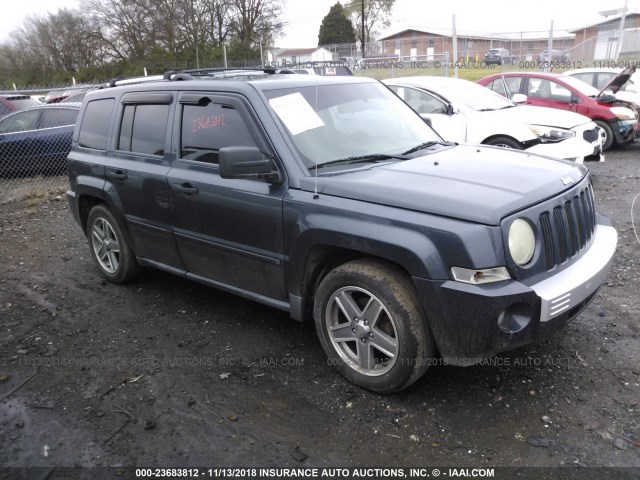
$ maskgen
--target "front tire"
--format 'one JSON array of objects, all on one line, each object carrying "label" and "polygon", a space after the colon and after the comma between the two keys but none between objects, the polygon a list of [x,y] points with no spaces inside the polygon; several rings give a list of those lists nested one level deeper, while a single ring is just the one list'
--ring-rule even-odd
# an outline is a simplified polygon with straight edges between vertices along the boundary
[{"label": "front tire", "polygon": [[326,275],[317,289],[314,306],[314,315],[316,328],[320,342],[332,365],[351,382],[366,389],[380,393],[389,393],[399,391],[418,380],[427,369],[435,351],[434,343],[411,283],[406,274],[395,266],[376,260],[357,260],[339,266]]},{"label": "front tire", "polygon": [[483,142],[487,145],[496,146],[509,149],[522,150],[522,146],[515,140],[509,137],[503,136],[498,136],[493,138],[492,138],[485,142]]},{"label": "front tire", "polygon": [[103,276],[112,283],[123,283],[133,280],[138,276],[140,269],[128,239],[119,223],[107,207],[98,204],[90,210],[87,222],[87,235],[89,242],[91,256]]},{"label": "front tire", "polygon": [[600,120],[594,120],[594,123],[603,130],[602,147],[603,152],[611,148],[614,142],[615,137],[612,129],[608,123],[604,121]]}]

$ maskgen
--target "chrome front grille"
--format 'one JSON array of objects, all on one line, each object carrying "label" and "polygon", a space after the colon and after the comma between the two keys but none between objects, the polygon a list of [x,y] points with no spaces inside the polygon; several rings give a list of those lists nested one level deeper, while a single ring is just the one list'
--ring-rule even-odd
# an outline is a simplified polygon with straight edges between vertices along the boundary
[{"label": "chrome front grille", "polygon": [[590,243],[595,229],[595,207],[592,186],[588,185],[587,187],[563,203],[541,213],[539,217],[542,240],[547,269],[550,270],[566,262],[576,255]]}]

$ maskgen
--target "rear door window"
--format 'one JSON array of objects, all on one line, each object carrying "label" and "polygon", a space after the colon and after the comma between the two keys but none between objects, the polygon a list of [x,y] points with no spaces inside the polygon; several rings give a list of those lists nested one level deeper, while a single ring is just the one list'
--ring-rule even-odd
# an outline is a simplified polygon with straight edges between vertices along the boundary
[{"label": "rear door window", "polygon": [[160,156],[164,155],[166,136],[170,105],[162,104],[157,105],[151,104],[130,104],[125,106],[123,113],[119,138],[118,149],[137,153]]}]

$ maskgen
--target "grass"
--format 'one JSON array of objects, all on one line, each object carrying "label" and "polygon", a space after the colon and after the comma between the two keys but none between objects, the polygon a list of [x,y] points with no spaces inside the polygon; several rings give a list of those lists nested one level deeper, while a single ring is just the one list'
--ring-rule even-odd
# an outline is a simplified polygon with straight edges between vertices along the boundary
[{"label": "grass", "polygon": [[[411,64],[405,64],[400,68],[395,68],[393,65],[388,68],[369,69],[363,70],[354,70],[355,76],[362,76],[374,78],[380,80],[392,78],[411,76],[445,76],[445,70],[443,67],[437,68],[432,67],[428,68],[411,68]],[[503,66],[495,65],[491,67],[480,68],[470,65],[458,67],[458,78],[465,79],[471,81],[475,81],[490,75],[503,72],[520,71],[527,71],[532,72],[541,70],[534,68],[520,68],[516,65],[507,65]],[[449,72],[450,77],[454,77],[454,71],[450,67]],[[559,73],[563,71],[562,69],[556,70],[554,68],[554,73]]]}]

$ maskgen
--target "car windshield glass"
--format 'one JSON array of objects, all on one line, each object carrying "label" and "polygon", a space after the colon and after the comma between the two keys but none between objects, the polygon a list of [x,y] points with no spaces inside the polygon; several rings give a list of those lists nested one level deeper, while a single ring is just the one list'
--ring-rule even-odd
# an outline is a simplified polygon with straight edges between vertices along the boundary
[{"label": "car windshield glass", "polygon": [[264,92],[277,116],[285,127],[303,161],[308,169],[330,163],[335,165],[352,163],[351,160],[358,159],[358,163],[380,161],[382,157],[397,161],[402,160],[397,156],[425,142],[440,142],[441,138],[409,107],[383,85],[376,83],[349,83],[268,90]]},{"label": "car windshield glass", "polygon": [[465,105],[469,108],[476,111],[485,111],[498,110],[516,106],[513,102],[485,87],[472,82],[464,81],[453,82],[441,85],[432,89],[439,94],[456,103],[461,103]]},{"label": "car windshield glass", "polygon": [[583,81],[577,78],[569,76],[563,76],[562,79],[565,83],[577,90],[583,94],[591,97],[595,97],[599,94],[599,90],[590,85]]}]

